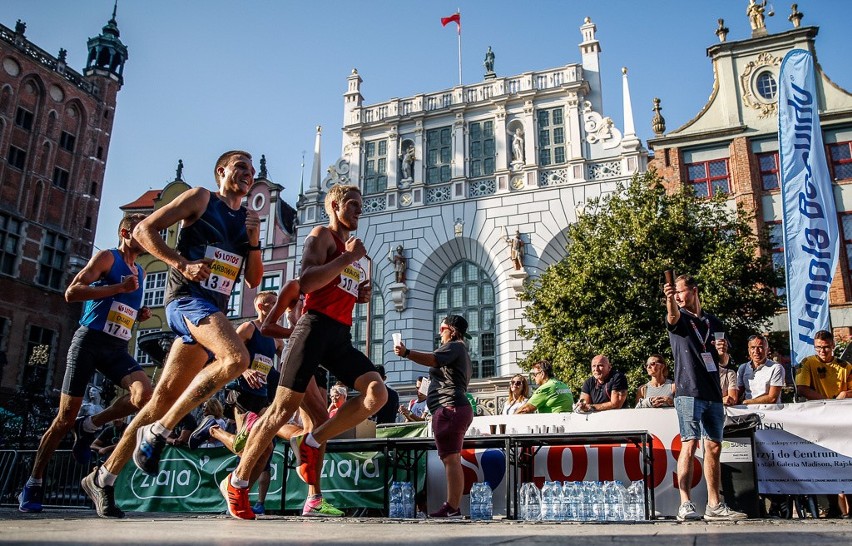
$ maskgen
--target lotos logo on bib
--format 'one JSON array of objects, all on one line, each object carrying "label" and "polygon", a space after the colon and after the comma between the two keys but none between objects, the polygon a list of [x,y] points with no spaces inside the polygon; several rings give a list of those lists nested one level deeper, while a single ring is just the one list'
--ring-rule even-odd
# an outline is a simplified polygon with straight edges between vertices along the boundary
[{"label": "lotos logo on bib", "polygon": [[208,289],[230,296],[234,286],[242,264],[243,259],[240,255],[229,252],[213,246],[208,246],[205,253],[205,257],[214,261],[210,266],[211,274],[201,285]]}]

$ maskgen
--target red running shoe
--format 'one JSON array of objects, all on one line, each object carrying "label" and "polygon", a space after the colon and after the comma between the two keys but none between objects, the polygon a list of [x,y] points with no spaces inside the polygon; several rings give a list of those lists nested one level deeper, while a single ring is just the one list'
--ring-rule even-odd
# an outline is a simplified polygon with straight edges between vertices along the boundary
[{"label": "red running shoe", "polygon": [[238,488],[231,485],[231,474],[229,473],[220,483],[219,489],[226,501],[229,514],[234,518],[246,520],[254,520],[256,517],[251,507],[249,500],[249,488]]},{"label": "red running shoe", "polygon": [[290,441],[291,448],[295,454],[297,474],[302,481],[310,485],[318,485],[318,478],[316,468],[319,457],[319,449],[311,446],[306,443],[306,435],[293,436]]}]

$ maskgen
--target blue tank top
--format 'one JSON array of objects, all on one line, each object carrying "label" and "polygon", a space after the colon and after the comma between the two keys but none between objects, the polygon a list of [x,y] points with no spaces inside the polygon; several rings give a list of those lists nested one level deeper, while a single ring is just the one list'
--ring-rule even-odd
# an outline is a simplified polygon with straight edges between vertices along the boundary
[{"label": "blue tank top", "polygon": [[201,217],[191,225],[181,229],[176,248],[177,252],[188,260],[193,261],[208,257],[213,259],[214,263],[211,267],[211,277],[203,283],[188,280],[177,270],[173,268],[169,270],[166,299],[166,304],[176,299],[189,296],[207,300],[215,304],[221,311],[225,311],[234,285],[239,282],[241,270],[247,256],[249,243],[245,225],[247,210],[242,206],[237,210],[233,210],[214,194],[210,193],[207,206]]},{"label": "blue tank top", "polygon": [[267,383],[256,389],[252,388],[241,374],[228,388],[244,393],[266,398],[268,394],[268,385],[272,384],[273,390],[277,385],[279,376],[274,367],[274,359],[277,351],[274,337],[263,336],[255,324],[252,335],[246,344],[250,357],[249,369],[254,369],[266,375]]},{"label": "blue tank top", "polygon": [[[144,281],[144,271],[139,265],[135,264],[140,288],[130,293],[122,293],[100,299],[86,301],[79,325],[92,329],[102,331],[119,339],[127,341],[131,336],[131,330],[142,302]],[[105,276],[90,285],[94,287],[118,284],[122,282],[122,278],[132,274],[118,249],[110,249],[113,256],[113,264]]]}]

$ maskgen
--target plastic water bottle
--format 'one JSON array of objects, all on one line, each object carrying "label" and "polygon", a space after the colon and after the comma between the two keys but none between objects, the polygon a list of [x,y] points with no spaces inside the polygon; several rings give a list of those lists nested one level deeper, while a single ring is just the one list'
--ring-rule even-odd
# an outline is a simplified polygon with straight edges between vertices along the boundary
[{"label": "plastic water bottle", "polygon": [[393,482],[389,491],[389,518],[400,518],[404,517],[403,496],[401,482]]},{"label": "plastic water bottle", "polygon": [[403,513],[402,517],[407,518],[415,518],[415,493],[413,485],[411,482],[402,482],[402,495]]},{"label": "plastic water bottle", "polygon": [[523,484],[521,490],[521,510],[522,516],[525,521],[536,521],[541,519],[541,499],[539,490],[534,483],[529,482]]},{"label": "plastic water bottle", "polygon": [[556,502],[554,487],[554,482],[550,481],[545,481],[541,490],[541,519],[545,521],[551,521],[555,520]]},{"label": "plastic water bottle", "polygon": [[470,516],[471,520],[476,521],[482,519],[481,513],[482,507],[481,508],[482,500],[481,486],[480,482],[474,482],[470,490],[469,497]]},{"label": "plastic water bottle", "polygon": [[629,495],[627,489],[621,481],[614,482],[615,501],[617,509],[616,512],[617,521],[625,521],[629,520],[628,513]]},{"label": "plastic water bottle", "polygon": [[627,491],[627,503],[629,506],[629,519],[633,521],[641,521],[646,519],[645,509],[644,486],[643,481],[634,481],[629,487]]},{"label": "plastic water bottle", "polygon": [[591,482],[591,510],[590,519],[597,521],[605,521],[606,516],[603,495],[603,483],[599,482]]},{"label": "plastic water bottle", "polygon": [[489,521],[493,519],[493,492],[489,484],[483,481],[482,486],[482,496],[483,500],[482,507],[482,515],[484,520]]},{"label": "plastic water bottle", "polygon": [[603,492],[604,519],[607,521],[617,521],[619,516],[618,514],[617,499],[617,492],[615,488],[615,483],[611,481],[607,481],[603,483],[602,494]]}]

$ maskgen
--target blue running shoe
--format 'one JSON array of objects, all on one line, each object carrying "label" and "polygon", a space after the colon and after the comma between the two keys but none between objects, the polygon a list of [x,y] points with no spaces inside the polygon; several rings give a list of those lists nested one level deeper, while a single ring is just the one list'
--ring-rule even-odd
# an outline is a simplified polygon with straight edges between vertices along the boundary
[{"label": "blue running shoe", "polygon": [[258,502],[252,507],[252,511],[257,515],[264,515],[265,513],[265,508],[263,503],[259,502]]},{"label": "blue running shoe", "polygon": [[165,438],[152,433],[153,424],[138,428],[136,434],[136,447],[133,453],[133,461],[138,468],[150,476],[156,476],[158,472],[159,463],[162,452],[166,444]]},{"label": "blue running shoe", "polygon": [[204,418],[199,426],[192,433],[188,441],[188,447],[191,449],[197,449],[205,442],[211,438],[210,429],[217,424],[216,418],[211,415],[209,415]]},{"label": "blue running shoe", "polygon": [[90,461],[92,457],[91,445],[96,438],[98,431],[92,432],[85,431],[84,424],[87,416],[80,416],[75,420],[74,429],[75,440],[72,449],[72,455],[75,461],[81,465],[87,465]]},{"label": "blue running shoe", "polygon": [[43,494],[43,486],[26,486],[26,484],[18,497],[19,503],[19,511],[26,513],[38,513],[42,512]]}]

